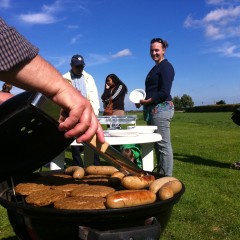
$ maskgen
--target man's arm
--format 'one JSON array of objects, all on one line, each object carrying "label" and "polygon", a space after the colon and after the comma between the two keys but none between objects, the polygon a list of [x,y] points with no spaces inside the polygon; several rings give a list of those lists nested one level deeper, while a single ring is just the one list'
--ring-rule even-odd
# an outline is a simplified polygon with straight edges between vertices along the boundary
[{"label": "man's arm", "polygon": [[[65,137],[76,137],[77,142],[89,141],[96,132],[99,141],[103,143],[104,141],[104,136],[103,131],[96,117],[88,100],[81,95],[72,85],[68,83],[56,69],[34,51],[35,47],[26,41],[24,37],[16,33],[15,29],[9,28],[0,18],[0,79],[13,85],[26,90],[34,92],[35,91],[42,93],[51,99],[57,104],[62,107],[65,113],[61,115],[59,127],[59,130],[65,131]],[[24,43],[25,49],[28,49],[25,57],[21,57],[17,62],[15,58],[12,62],[12,54],[18,55],[22,50],[21,43]],[[15,46],[11,50],[6,46]],[[4,53],[4,59],[3,56],[3,51],[8,51]]]}]

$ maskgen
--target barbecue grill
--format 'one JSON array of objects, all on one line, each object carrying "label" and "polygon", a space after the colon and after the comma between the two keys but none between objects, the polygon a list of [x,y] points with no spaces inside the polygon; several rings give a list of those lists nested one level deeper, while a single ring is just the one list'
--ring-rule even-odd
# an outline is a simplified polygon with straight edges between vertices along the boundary
[{"label": "barbecue grill", "polygon": [[[184,183],[182,190],[172,198],[164,201],[158,201],[152,204],[118,209],[90,210],[61,210],[50,207],[35,207],[26,204],[23,197],[17,196],[13,187],[20,182],[31,180],[43,176],[58,173],[63,173],[65,170],[59,170],[44,172],[37,172],[43,165],[49,162],[56,156],[62,152],[73,140],[65,138],[62,132],[58,131],[56,122],[46,114],[29,103],[32,97],[32,93],[24,92],[8,100],[0,106],[0,135],[3,140],[1,144],[1,150],[2,156],[0,161],[1,165],[0,172],[0,204],[7,209],[9,220],[17,236],[21,239],[47,240],[60,239],[99,239],[103,240],[114,239],[159,239],[162,231],[165,229],[170,218],[174,205],[179,201],[185,190]],[[164,177],[158,173],[150,172],[157,178]]]}]

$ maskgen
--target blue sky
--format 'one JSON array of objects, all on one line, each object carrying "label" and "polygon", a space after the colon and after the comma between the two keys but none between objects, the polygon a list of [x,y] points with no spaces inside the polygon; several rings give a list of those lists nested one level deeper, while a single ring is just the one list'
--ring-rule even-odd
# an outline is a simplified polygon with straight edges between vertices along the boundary
[{"label": "blue sky", "polygon": [[[135,88],[144,88],[145,77],[154,64],[149,54],[149,43],[152,38],[159,37],[167,40],[169,44],[166,57],[173,65],[176,73],[172,91],[172,96],[190,95],[196,105],[214,104],[216,101],[223,100],[227,103],[240,103],[240,0],[170,0],[166,1],[154,0],[45,0],[38,1],[18,0],[0,0],[0,15],[9,25],[13,26],[40,49],[40,55],[52,64],[63,74],[69,70],[71,56],[78,53],[85,58],[86,66],[85,70],[94,76],[100,97],[103,91],[105,79],[108,74],[114,73],[128,85],[129,93]],[[127,95],[125,102],[127,110],[136,108],[130,101]],[[14,88],[12,93],[19,93],[19,89]]]}]

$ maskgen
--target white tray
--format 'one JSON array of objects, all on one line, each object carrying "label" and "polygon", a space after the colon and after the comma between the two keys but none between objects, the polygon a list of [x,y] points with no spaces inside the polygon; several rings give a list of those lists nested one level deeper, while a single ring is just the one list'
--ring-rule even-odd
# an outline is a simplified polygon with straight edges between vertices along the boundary
[{"label": "white tray", "polygon": [[157,126],[128,126],[127,129],[138,132],[140,134],[146,134],[153,133],[157,128]]},{"label": "white tray", "polygon": [[113,137],[131,137],[138,136],[138,132],[134,130],[130,129],[125,129],[121,130],[108,130],[106,131],[106,135]]}]

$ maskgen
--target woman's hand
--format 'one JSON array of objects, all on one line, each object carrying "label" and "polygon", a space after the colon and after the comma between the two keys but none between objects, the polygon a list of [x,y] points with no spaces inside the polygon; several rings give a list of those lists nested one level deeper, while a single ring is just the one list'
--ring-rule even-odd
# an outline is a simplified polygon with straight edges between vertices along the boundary
[{"label": "woman's hand", "polygon": [[138,110],[141,106],[141,104],[139,103],[135,103],[136,108],[138,108]]},{"label": "woman's hand", "polygon": [[135,103],[136,108],[139,108],[143,105],[147,105],[151,103],[152,101],[152,99],[150,98],[146,100],[144,99],[140,100],[140,102],[139,103]]},{"label": "woman's hand", "polygon": [[150,98],[146,100],[144,99],[140,100],[140,103],[138,104],[143,105],[147,105],[151,103],[152,103],[152,98]]}]

